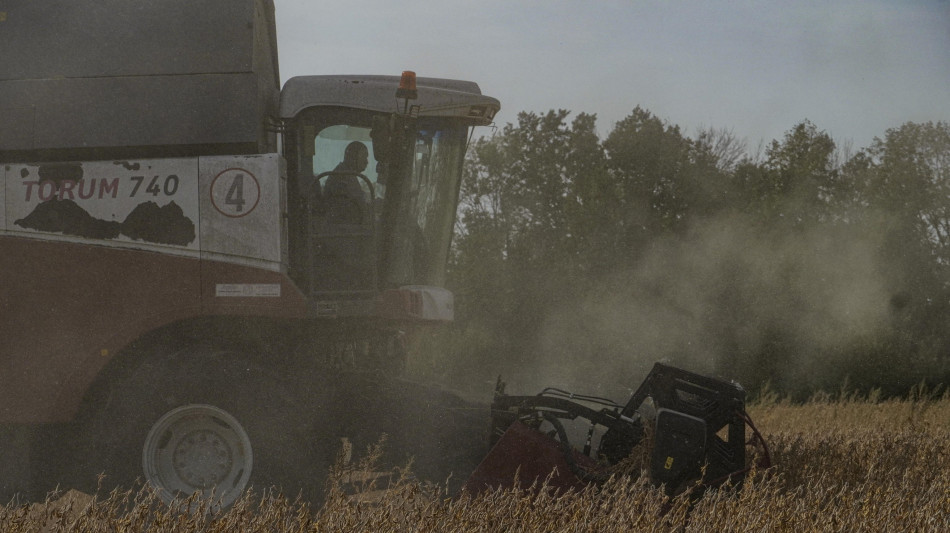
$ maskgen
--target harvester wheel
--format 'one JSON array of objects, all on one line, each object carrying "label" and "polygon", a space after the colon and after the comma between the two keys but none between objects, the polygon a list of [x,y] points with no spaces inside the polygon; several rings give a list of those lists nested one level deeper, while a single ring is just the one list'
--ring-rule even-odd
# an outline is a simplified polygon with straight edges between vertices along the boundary
[{"label": "harvester wheel", "polygon": [[224,505],[229,505],[235,501],[247,486],[253,466],[253,453],[249,437],[239,421],[222,409],[206,404],[180,406],[171,410],[156,421],[146,437],[143,452],[143,468],[146,482],[157,489],[165,502],[169,504],[176,495],[200,492],[203,497],[215,497]]},{"label": "harvester wheel", "polygon": [[108,393],[88,407],[76,425],[68,481],[76,488],[95,491],[97,478],[102,492],[118,487],[132,488],[142,481],[152,484],[167,499],[213,488],[216,500],[225,505],[230,504],[248,487],[259,492],[275,488],[290,498],[300,495],[314,502],[323,497],[323,484],[333,456],[332,440],[316,438],[315,425],[329,423],[322,414],[322,399],[300,400],[307,396],[253,364],[243,354],[191,347],[159,362],[144,364],[122,380],[108,387]]}]

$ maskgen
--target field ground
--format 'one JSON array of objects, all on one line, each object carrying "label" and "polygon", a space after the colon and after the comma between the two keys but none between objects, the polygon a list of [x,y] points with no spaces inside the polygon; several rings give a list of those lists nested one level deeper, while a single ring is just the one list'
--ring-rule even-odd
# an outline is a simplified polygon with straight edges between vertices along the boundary
[{"label": "field ground", "polygon": [[356,479],[357,492],[342,490],[343,472],[330,484],[326,505],[316,510],[281,497],[250,495],[227,511],[183,512],[189,502],[169,510],[147,492],[93,496],[75,492],[53,497],[45,504],[0,507],[0,531],[203,531],[210,532],[237,531],[595,531],[950,531],[950,396],[917,398],[913,400],[885,401],[863,398],[817,398],[801,406],[769,399],[751,407],[750,414],[770,444],[774,467],[768,472],[759,472],[741,488],[708,493],[692,506],[685,498],[670,500],[643,482],[612,482],[598,490],[557,496],[513,491],[484,494],[476,498],[449,498],[443,487],[416,482],[411,476],[393,476],[384,480]]}]

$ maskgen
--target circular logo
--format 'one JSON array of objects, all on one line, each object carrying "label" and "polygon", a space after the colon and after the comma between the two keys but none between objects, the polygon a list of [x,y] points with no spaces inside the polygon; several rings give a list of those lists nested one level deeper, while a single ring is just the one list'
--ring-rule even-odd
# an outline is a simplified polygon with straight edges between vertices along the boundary
[{"label": "circular logo", "polygon": [[260,199],[260,186],[255,176],[249,171],[239,168],[229,168],[219,173],[213,180],[211,186],[211,198],[214,208],[220,213],[228,217],[237,218],[245,216],[255,209]]}]

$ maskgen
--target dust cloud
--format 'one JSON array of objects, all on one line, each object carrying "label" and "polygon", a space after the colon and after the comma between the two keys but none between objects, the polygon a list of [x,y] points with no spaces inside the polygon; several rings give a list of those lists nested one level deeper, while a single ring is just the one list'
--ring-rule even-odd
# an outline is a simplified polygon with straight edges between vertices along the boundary
[{"label": "dust cloud", "polygon": [[775,232],[760,228],[743,216],[714,219],[681,239],[662,241],[652,247],[635,266],[592,284],[582,299],[568,303],[548,315],[539,342],[539,358],[526,387],[556,386],[624,401],[658,360],[694,371],[736,380],[750,389],[777,375],[790,384],[808,384],[814,367],[837,364],[833,358],[887,324],[891,294],[878,258],[883,239],[870,229],[815,230],[809,229]]}]

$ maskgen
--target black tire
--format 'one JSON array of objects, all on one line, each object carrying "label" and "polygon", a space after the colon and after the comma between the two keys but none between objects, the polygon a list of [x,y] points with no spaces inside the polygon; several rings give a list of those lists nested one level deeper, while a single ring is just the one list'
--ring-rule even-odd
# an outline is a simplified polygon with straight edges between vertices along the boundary
[{"label": "black tire", "polygon": [[487,452],[487,428],[490,417],[489,406],[464,400],[450,392],[415,382],[399,379],[379,379],[366,375],[350,374],[341,377],[336,383],[335,408],[341,422],[336,432],[347,437],[354,446],[354,452],[363,452],[368,446],[377,442],[384,433],[386,437],[381,468],[402,467],[412,461],[412,472],[417,478],[441,484],[449,480],[448,489],[453,493],[458,491]]},{"label": "black tire", "polygon": [[[321,391],[301,391],[249,362],[243,354],[231,351],[216,351],[197,346],[184,349],[168,358],[140,366],[127,377],[109,387],[110,393],[82,413],[74,429],[68,470],[70,483],[83,490],[135,488],[145,480],[172,493],[189,493],[222,480],[228,485],[215,490],[225,504],[233,502],[245,485],[259,492],[274,487],[285,495],[319,502],[323,495],[323,485],[333,453],[331,440],[317,438],[314,428],[323,421]],[[218,465],[207,463],[210,454],[223,457]],[[243,450],[243,433],[250,444],[250,454]],[[147,447],[145,462],[150,472],[143,471],[143,451]],[[173,466],[171,456],[185,463]],[[250,466],[250,474],[241,470]]]}]

